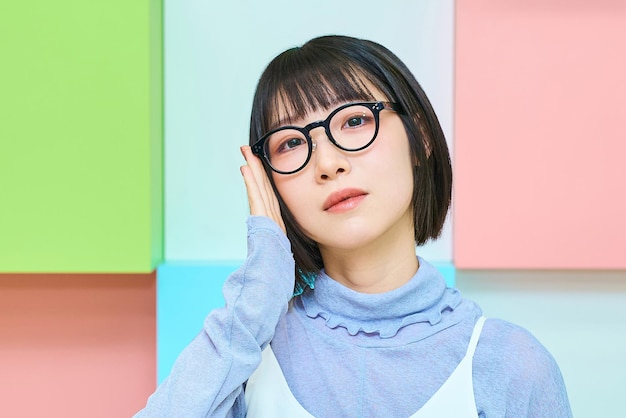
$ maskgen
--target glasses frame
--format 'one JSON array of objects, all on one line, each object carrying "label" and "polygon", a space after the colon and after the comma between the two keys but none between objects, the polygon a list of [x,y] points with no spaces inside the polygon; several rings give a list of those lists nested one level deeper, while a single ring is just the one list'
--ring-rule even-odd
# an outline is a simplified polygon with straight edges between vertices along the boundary
[{"label": "glasses frame", "polygon": [[[310,123],[303,127],[288,125],[279,127],[270,131],[265,134],[251,146],[252,152],[263,160],[269,167],[274,172],[285,175],[295,173],[301,170],[307,165],[311,158],[314,148],[314,144],[309,131],[323,126],[327,137],[337,148],[349,152],[354,152],[362,150],[370,146],[376,138],[380,127],[379,116],[380,112],[385,109],[400,112],[400,105],[394,102],[382,101],[377,102],[355,102],[347,103],[333,110],[325,120],[321,120]],[[373,114],[375,121],[375,130],[372,139],[365,145],[355,149],[346,148],[337,143],[330,131],[330,120],[339,112],[346,108],[353,106],[362,106],[370,108]],[[296,130],[302,133],[307,140],[308,150],[307,158],[299,168],[289,171],[282,171],[273,167],[266,152],[265,145],[267,139],[273,134],[285,129]]]}]

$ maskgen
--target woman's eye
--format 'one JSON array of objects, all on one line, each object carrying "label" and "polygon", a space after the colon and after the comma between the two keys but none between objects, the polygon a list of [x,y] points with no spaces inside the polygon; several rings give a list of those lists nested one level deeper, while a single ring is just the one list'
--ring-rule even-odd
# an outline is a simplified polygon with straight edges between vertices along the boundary
[{"label": "woman's eye", "polygon": [[356,128],[361,127],[370,123],[373,122],[373,118],[363,114],[351,116],[347,118],[343,124],[343,128]]},{"label": "woman's eye", "polygon": [[286,152],[294,149],[306,144],[306,142],[303,138],[295,137],[294,138],[290,138],[283,141],[281,143],[278,149],[278,152]]},{"label": "woman's eye", "polygon": [[361,117],[355,117],[348,119],[347,124],[346,122],[347,127],[354,127],[362,125],[364,122],[363,118]]}]

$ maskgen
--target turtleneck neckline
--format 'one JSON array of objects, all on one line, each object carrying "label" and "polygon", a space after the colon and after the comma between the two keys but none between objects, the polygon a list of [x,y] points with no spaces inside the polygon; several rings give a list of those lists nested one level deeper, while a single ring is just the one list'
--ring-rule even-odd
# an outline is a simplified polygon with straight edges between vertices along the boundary
[{"label": "turtleneck neckline", "polygon": [[360,332],[379,334],[380,338],[392,338],[402,327],[420,322],[428,322],[432,325],[438,324],[442,318],[442,313],[447,310],[454,310],[461,302],[461,297],[458,291],[447,287],[442,274],[433,266],[418,256],[419,269],[409,281],[400,287],[387,292],[376,294],[359,293],[335,281],[322,270],[315,281],[315,289],[306,291],[300,298],[306,315],[311,318],[324,317],[329,328],[343,327],[353,336]]}]

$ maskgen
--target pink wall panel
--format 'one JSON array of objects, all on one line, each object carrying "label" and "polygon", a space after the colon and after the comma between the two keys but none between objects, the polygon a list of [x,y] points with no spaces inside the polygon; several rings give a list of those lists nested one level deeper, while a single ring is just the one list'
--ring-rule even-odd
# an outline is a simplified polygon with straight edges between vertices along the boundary
[{"label": "pink wall panel", "polygon": [[143,406],[156,383],[155,275],[0,275],[0,395],[0,417],[129,417]]},{"label": "pink wall panel", "polygon": [[618,0],[574,1],[546,0],[515,1],[459,0],[457,4],[456,49],[455,160],[456,169],[454,255],[456,267],[463,268],[562,268],[625,269],[626,263],[626,3]]}]

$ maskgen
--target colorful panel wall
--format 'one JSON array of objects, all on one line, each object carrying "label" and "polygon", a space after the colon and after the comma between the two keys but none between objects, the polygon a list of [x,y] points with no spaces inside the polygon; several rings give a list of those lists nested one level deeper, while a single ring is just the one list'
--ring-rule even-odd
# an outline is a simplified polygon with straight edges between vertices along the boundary
[{"label": "colorful panel wall", "polygon": [[[440,239],[417,250],[420,255],[436,263],[451,286],[462,276],[477,298],[494,293],[524,306],[518,294],[506,296],[507,284],[500,277],[516,282],[530,300],[541,299],[543,312],[554,312],[552,305],[581,314],[580,305],[604,306],[604,295],[624,288],[613,284],[625,272],[626,202],[619,193],[626,185],[626,171],[620,161],[626,131],[620,119],[626,101],[625,64],[620,49],[626,40],[626,5],[613,0],[501,2],[454,0],[360,2],[357,17],[353,5],[322,0],[315,5],[275,0],[260,3],[151,1],[90,4],[64,0],[53,3],[12,3],[0,7],[3,64],[0,69],[0,369],[1,416],[129,416],[142,407],[155,386],[166,377],[177,355],[201,329],[205,314],[222,304],[221,286],[245,257],[247,201],[238,167],[243,163],[237,147],[246,142],[253,89],[264,65],[277,53],[317,35],[337,33],[369,38],[386,45],[408,64],[432,100],[453,152],[456,185],[453,212]],[[530,269],[618,270],[598,293],[579,283],[575,299],[561,290],[574,284],[567,272],[551,283],[549,273],[534,277]],[[536,322],[561,325],[557,338],[567,351],[590,334],[565,317],[553,322],[546,314]],[[566,379],[598,381],[597,368],[581,375],[573,362],[563,362]],[[624,331],[618,297],[611,299],[617,332]],[[612,358],[625,341],[613,339]],[[524,310],[518,321],[534,316]]]},{"label": "colorful panel wall", "polygon": [[626,151],[626,126],[623,122],[626,97],[624,41],[626,37],[626,7],[623,2],[607,0],[591,2],[562,2],[553,0],[523,2],[457,1],[455,94],[456,172],[454,259],[457,268],[598,269],[626,269],[626,199],[622,196],[626,186],[626,168],[622,157]]},{"label": "colorful panel wall", "polygon": [[106,3],[63,0],[52,2],[4,2],[0,8],[0,48],[2,55],[0,69],[0,377],[0,416],[23,417],[110,417],[129,416],[142,407],[156,383],[156,267],[163,259],[162,8],[161,1],[127,2],[114,0]]}]

